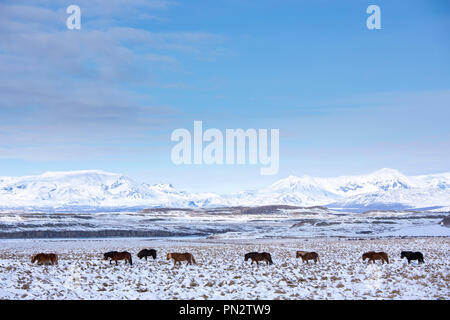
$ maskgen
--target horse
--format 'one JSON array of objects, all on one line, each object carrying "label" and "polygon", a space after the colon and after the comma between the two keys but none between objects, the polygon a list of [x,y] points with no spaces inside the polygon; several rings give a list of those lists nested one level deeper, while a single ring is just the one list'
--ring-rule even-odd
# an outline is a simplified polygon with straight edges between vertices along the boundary
[{"label": "horse", "polygon": [[383,265],[385,261],[388,265],[389,263],[388,255],[384,252],[378,252],[370,251],[370,252],[363,253],[362,258],[364,262],[367,258],[368,260],[368,262],[372,261],[372,263],[375,263],[375,260],[381,260]]},{"label": "horse", "polygon": [[308,260],[313,260],[316,264],[318,260],[320,263],[319,255],[315,252],[306,252],[304,253],[299,255],[297,252],[297,256],[300,256],[302,260],[303,264],[306,260],[307,265],[308,264]]},{"label": "horse", "polygon": [[156,259],[156,250],[154,249],[143,249],[136,255],[141,259],[145,257],[146,261],[147,259],[147,257],[150,256],[154,258],[152,259]]},{"label": "horse", "polygon": [[262,261],[266,261],[267,263],[267,265],[272,264],[273,264],[270,253],[264,252],[261,253],[257,252],[252,252],[245,254],[244,261],[246,261],[249,259],[253,260],[252,261],[251,264],[253,264],[253,262],[256,262],[257,266],[259,266],[259,262]]},{"label": "horse", "polygon": [[192,263],[196,264],[196,262],[192,254],[187,252],[185,253],[168,253],[166,257],[166,260],[174,259],[174,267],[178,262],[181,266],[182,262],[181,264],[182,261],[187,261],[187,264],[191,265]]},{"label": "horse", "polygon": [[296,251],[296,258],[300,258],[301,257],[308,252],[306,251]]},{"label": "horse", "polygon": [[424,263],[424,258],[422,253],[421,252],[403,251],[401,253],[401,258],[405,258],[406,257],[408,261],[408,265],[411,261],[412,260],[418,260],[418,263]]},{"label": "horse", "polygon": [[37,264],[46,264],[57,265],[58,263],[58,259],[57,255],[53,253],[47,254],[43,253],[39,253],[32,257],[31,262],[32,263],[36,262],[37,260]]},{"label": "horse", "polygon": [[117,263],[115,264],[118,265],[118,260],[125,260],[125,264],[126,263],[128,262],[131,266],[132,264],[132,258],[130,253],[126,251],[121,252],[113,251],[109,251],[111,252],[104,253],[104,260],[110,259],[110,265],[113,260]]}]

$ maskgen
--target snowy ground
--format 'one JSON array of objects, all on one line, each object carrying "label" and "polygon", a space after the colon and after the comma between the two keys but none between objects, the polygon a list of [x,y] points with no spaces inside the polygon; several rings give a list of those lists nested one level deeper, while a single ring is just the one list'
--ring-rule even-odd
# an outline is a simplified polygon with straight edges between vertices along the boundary
[{"label": "snowy ground", "polygon": [[[169,240],[137,239],[68,240],[0,240],[0,299],[450,299],[450,237],[423,238],[340,239],[336,238],[248,240],[175,239]],[[126,250],[133,254],[133,266],[126,265],[122,262],[119,266],[111,265],[101,259],[103,251]],[[243,255],[250,251],[266,251],[272,253],[273,265],[256,267],[244,262]],[[172,262],[164,260],[166,252],[192,252],[199,265],[173,267]],[[30,263],[31,256],[39,252],[57,252],[60,258],[58,266],[37,266]],[[368,265],[361,260],[362,253],[371,250],[388,252],[391,263]],[[322,263],[305,265],[295,259],[295,250],[309,250],[318,252]],[[402,250],[422,251],[426,262],[421,266],[414,261],[410,265],[399,257]],[[155,248],[158,252],[157,260],[139,260],[135,255],[141,248]]]}]

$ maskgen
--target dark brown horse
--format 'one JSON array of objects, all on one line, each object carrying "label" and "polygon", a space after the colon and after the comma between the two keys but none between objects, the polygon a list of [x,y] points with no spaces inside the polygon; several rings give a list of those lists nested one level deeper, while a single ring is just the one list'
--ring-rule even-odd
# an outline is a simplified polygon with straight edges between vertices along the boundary
[{"label": "dark brown horse", "polygon": [[37,264],[46,264],[57,265],[58,263],[58,258],[56,254],[52,253],[47,254],[43,253],[39,253],[32,257],[31,262],[32,263],[36,262],[37,260]]},{"label": "dark brown horse", "polygon": [[300,256],[302,260],[303,264],[305,261],[308,265],[308,260],[313,260],[316,264],[318,260],[320,263],[319,255],[315,252],[305,252],[307,253],[300,254]]},{"label": "dark brown horse", "polygon": [[256,262],[257,266],[259,266],[259,262],[264,261],[266,261],[268,265],[271,264],[273,264],[270,253],[264,252],[261,253],[257,252],[252,252],[245,254],[245,259],[243,260],[248,261],[246,260],[250,259],[252,260],[251,264],[253,264],[253,262]]},{"label": "dark brown horse", "polygon": [[370,251],[365,253],[361,256],[364,262],[367,258],[368,260],[368,262],[372,261],[372,263],[375,263],[375,260],[381,260],[383,265],[385,261],[388,265],[389,263],[389,261],[387,253],[383,252],[378,252]]},{"label": "dark brown horse", "polygon": [[125,264],[127,261],[131,266],[132,264],[132,258],[130,253],[125,251],[122,252],[112,251],[104,254],[104,260],[110,259],[110,265],[113,260],[117,263],[115,264],[118,265],[118,260],[125,260]]},{"label": "dark brown horse", "polygon": [[309,252],[306,251],[296,251],[296,258],[300,258],[301,257],[305,254]]}]

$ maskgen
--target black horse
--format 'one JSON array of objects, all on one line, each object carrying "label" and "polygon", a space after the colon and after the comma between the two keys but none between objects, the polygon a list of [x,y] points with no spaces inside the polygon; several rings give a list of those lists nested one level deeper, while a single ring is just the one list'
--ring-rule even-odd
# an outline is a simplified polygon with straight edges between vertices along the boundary
[{"label": "black horse", "polygon": [[152,259],[156,259],[156,250],[152,249],[143,249],[136,255],[141,259],[145,257],[146,261],[148,256],[150,256],[154,258]]},{"label": "black horse", "polygon": [[403,251],[401,253],[401,258],[405,258],[406,257],[408,261],[408,265],[411,261],[412,260],[418,260],[419,263],[424,263],[424,258],[422,253],[421,252]]}]

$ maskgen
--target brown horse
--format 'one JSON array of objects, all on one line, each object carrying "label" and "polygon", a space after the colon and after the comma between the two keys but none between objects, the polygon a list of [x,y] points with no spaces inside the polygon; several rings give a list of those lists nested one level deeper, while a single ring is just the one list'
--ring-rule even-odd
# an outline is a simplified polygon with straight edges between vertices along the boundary
[{"label": "brown horse", "polygon": [[306,251],[296,251],[296,258],[300,258],[301,257],[308,252]]},{"label": "brown horse", "polygon": [[315,252],[307,252],[305,253],[300,255],[301,258],[303,263],[306,261],[307,265],[308,264],[308,260],[313,260],[315,264],[318,260],[320,263],[319,255]]},{"label": "brown horse", "polygon": [[378,252],[370,251],[370,252],[363,253],[362,258],[364,262],[367,258],[369,264],[371,260],[373,264],[374,262],[375,264],[375,260],[381,260],[383,265],[385,261],[388,265],[389,263],[388,255],[384,252]]},{"label": "brown horse", "polygon": [[187,261],[187,264],[192,264],[192,263],[196,264],[196,262],[192,254],[187,252],[185,253],[168,253],[166,257],[167,260],[173,259],[174,261],[174,267],[178,262],[181,266],[182,262],[181,264],[182,261]]},{"label": "brown horse", "polygon": [[57,255],[53,253],[47,254],[43,253],[39,253],[32,257],[31,262],[31,263],[35,263],[37,260],[37,264],[46,264],[57,265],[58,263],[58,259]]},{"label": "brown horse", "polygon": [[264,252],[261,253],[257,252],[252,252],[245,254],[245,259],[243,260],[248,261],[246,260],[250,259],[252,260],[251,264],[253,264],[253,262],[256,262],[257,266],[259,266],[259,262],[262,261],[266,261],[268,265],[271,264],[273,264],[270,253]]},{"label": "brown horse", "polygon": [[113,260],[117,263],[115,264],[118,265],[118,260],[125,260],[125,264],[126,263],[128,262],[131,266],[132,264],[132,258],[130,253],[126,251],[120,252],[115,251],[111,251],[104,254],[104,260],[110,259],[110,265]]}]

